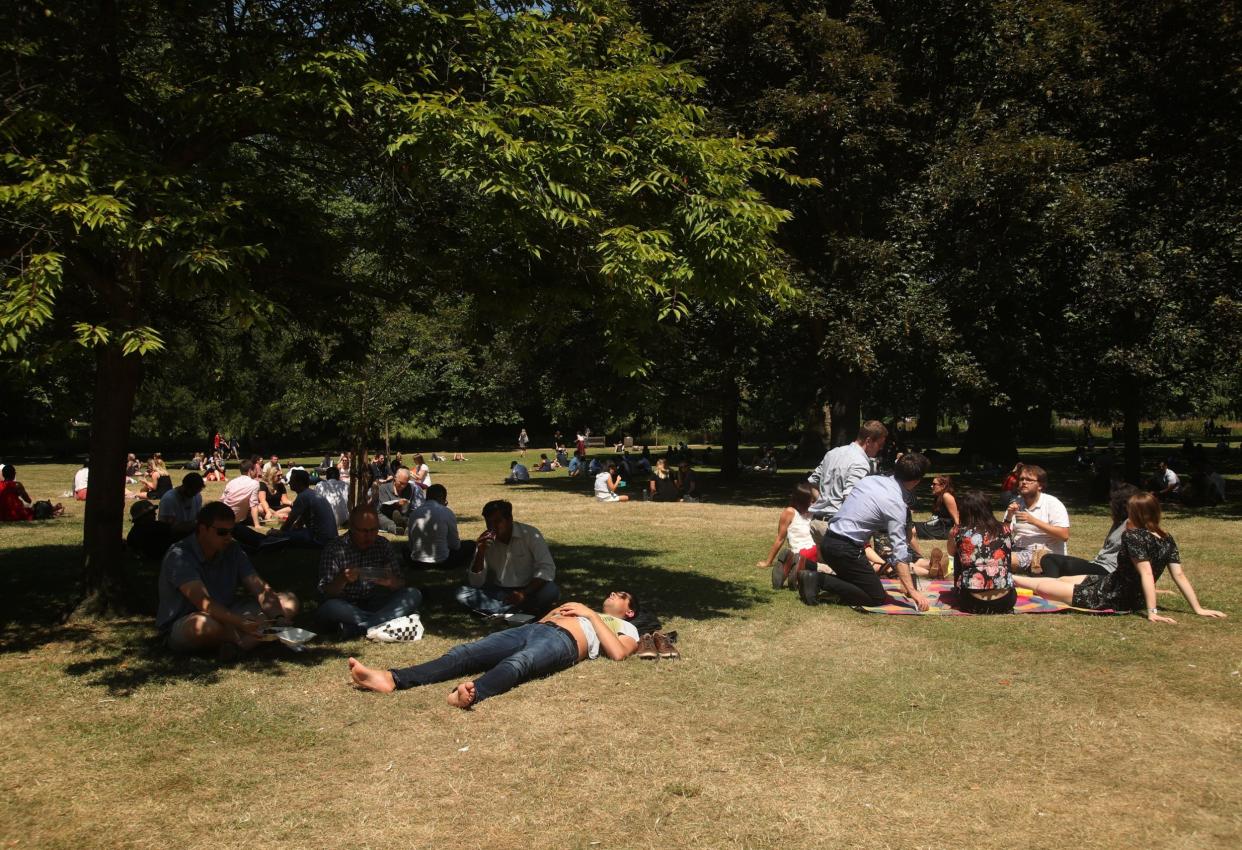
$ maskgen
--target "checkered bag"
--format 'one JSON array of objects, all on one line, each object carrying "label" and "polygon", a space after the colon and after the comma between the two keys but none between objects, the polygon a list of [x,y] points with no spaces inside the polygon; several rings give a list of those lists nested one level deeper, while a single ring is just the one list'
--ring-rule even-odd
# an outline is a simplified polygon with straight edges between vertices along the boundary
[{"label": "checkered bag", "polygon": [[415,614],[396,618],[373,628],[368,631],[366,637],[371,640],[382,642],[408,642],[421,640],[424,634],[424,627],[419,616]]}]

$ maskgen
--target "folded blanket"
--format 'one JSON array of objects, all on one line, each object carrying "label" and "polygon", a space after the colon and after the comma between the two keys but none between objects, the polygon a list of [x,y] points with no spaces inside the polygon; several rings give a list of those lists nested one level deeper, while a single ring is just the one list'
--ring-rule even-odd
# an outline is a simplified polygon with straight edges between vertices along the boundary
[{"label": "folded blanket", "polygon": [[[952,580],[934,580],[920,579],[919,588],[929,599],[931,606],[923,615],[948,616],[972,616],[968,613],[951,606],[955,592]],[[889,602],[885,605],[860,607],[861,611],[880,614],[903,615],[916,615],[920,613],[911,601],[902,597],[899,583],[893,579],[882,579],[885,589],[890,593]],[[1047,600],[1020,589],[1014,608],[1014,614],[1058,613],[1075,609],[1063,604]]]}]

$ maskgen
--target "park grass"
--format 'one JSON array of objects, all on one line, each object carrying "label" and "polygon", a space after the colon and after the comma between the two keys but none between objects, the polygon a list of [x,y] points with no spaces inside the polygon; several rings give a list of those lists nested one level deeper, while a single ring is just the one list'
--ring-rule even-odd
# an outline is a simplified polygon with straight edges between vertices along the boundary
[{"label": "park grass", "polygon": [[[0,670],[5,733],[0,839],[8,847],[132,846],[423,847],[719,848],[726,847],[1237,847],[1242,839],[1242,638],[1242,594],[1235,574],[1242,537],[1236,511],[1170,512],[1169,523],[1203,603],[1229,612],[1226,622],[1194,618],[1178,595],[1161,598],[1179,624],[1156,627],[1137,617],[1062,615],[980,618],[877,617],[830,605],[808,610],[791,592],[773,593],[754,563],[767,551],[782,498],[799,476],[792,472],[730,488],[704,474],[710,501],[698,505],[598,504],[588,483],[550,475],[523,486],[500,486],[512,454],[490,454],[433,468],[470,537],[483,529],[477,510],[487,498],[511,498],[517,518],[540,526],[552,544],[566,596],[594,603],[611,587],[630,587],[680,634],[682,662],[591,662],[461,712],[445,706],[446,684],[383,697],[349,689],[344,658],[352,654],[382,668],[422,660],[482,631],[449,605],[453,576],[425,573],[427,637],[418,645],[320,644],[300,657],[274,647],[234,665],[168,659],[155,645],[149,620],[61,623],[57,617],[73,602],[82,505],[61,521],[0,528]],[[1061,452],[1042,456],[1072,508],[1074,553],[1091,553],[1107,531],[1104,510],[1081,503]],[[255,560],[265,577],[312,600],[315,555],[301,551]],[[20,476],[36,499],[68,490],[72,465],[21,466]],[[135,581],[149,593],[152,569],[134,567]]]}]

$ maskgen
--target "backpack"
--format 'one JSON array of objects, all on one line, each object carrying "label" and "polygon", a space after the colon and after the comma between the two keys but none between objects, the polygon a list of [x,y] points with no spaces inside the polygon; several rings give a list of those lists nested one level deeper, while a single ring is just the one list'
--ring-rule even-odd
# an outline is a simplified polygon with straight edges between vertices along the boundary
[{"label": "backpack", "polygon": [[33,519],[38,520],[45,520],[53,518],[54,510],[52,503],[46,500],[36,501],[32,506]]}]

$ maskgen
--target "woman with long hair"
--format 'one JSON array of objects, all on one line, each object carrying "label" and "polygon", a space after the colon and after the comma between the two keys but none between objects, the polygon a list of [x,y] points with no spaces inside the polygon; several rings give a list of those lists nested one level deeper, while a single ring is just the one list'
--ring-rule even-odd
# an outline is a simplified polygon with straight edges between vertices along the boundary
[{"label": "woman with long hair", "polygon": [[[772,567],[772,589],[779,589],[791,581],[796,576],[804,561],[810,562],[806,569],[815,569],[818,561],[818,550],[811,533],[809,508],[818,496],[815,486],[804,481],[797,484],[791,493],[787,506],[780,512],[777,533],[766,559],[756,563],[756,567],[762,569]],[[783,546],[789,550],[784,557],[776,558]]]},{"label": "woman with long hair", "polygon": [[957,501],[954,492],[954,483],[951,476],[939,475],[933,478],[931,489],[935,501],[932,510],[932,516],[928,521],[915,523],[914,527],[917,538],[927,540],[947,540],[952,528],[960,524]]},{"label": "woman with long hair", "polygon": [[1158,614],[1155,585],[1166,568],[1195,614],[1211,618],[1225,618],[1225,613],[1202,607],[1192,586],[1182,567],[1179,550],[1173,537],[1161,527],[1162,513],[1159,499],[1151,492],[1139,492],[1128,499],[1126,529],[1123,533],[1116,570],[1107,575],[1066,576],[1059,578],[1015,577],[1016,586],[1028,589],[1044,598],[1090,610],[1145,611],[1148,621],[1156,623],[1176,623],[1174,619]]},{"label": "woman with long hair", "polygon": [[650,479],[648,483],[648,493],[650,501],[661,502],[674,502],[678,500],[679,495],[676,483],[668,466],[667,458],[661,457],[656,460]]},{"label": "woman with long hair", "polygon": [[960,519],[953,527],[947,541],[948,552],[957,558],[953,577],[957,607],[973,614],[994,614],[1011,613],[1017,596],[1014,579],[1009,570],[1012,546],[1010,530],[993,516],[988,498],[983,492],[971,490],[956,501]]},{"label": "woman with long hair", "polygon": [[282,478],[279,468],[273,465],[268,467],[261,480],[258,494],[260,522],[265,522],[268,518],[283,522],[291,511],[292,503],[287,494],[287,488]]}]

